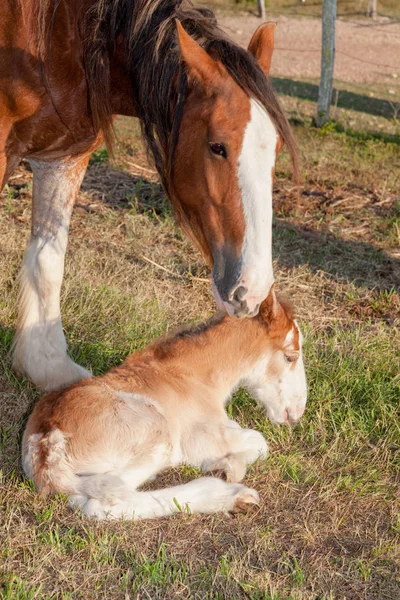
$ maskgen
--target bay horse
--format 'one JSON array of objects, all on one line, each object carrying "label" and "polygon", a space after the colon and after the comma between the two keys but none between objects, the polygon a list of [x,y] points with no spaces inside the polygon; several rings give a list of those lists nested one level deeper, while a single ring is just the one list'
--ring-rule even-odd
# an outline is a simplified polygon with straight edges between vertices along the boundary
[{"label": "bay horse", "polygon": [[193,6],[189,0],[3,0],[1,7],[0,36],[0,183],[3,187],[22,157],[28,160],[33,172],[33,201],[31,237],[24,256],[20,277],[19,313],[13,347],[14,371],[27,375],[42,390],[53,390],[91,375],[69,358],[61,321],[60,297],[71,212],[92,152],[104,140],[110,149],[113,139],[113,118],[117,114],[138,117],[148,146],[179,223],[197,245],[212,268],[212,287],[216,300],[228,313],[239,317],[255,315],[274,281],[271,251],[272,219],[272,182],[277,153],[285,142],[297,169],[295,145],[290,128],[267,78],[273,49],[274,24],[266,24],[257,29],[247,51],[234,44],[219,28],[211,11]]},{"label": "bay horse", "polygon": [[[86,379],[63,390],[50,393],[40,399],[28,421],[22,444],[22,459],[25,472],[40,493],[66,493],[71,507],[80,507],[85,514],[102,518],[151,518],[165,516],[187,508],[192,512],[210,513],[242,510],[259,501],[257,492],[239,483],[245,475],[248,464],[267,455],[267,442],[259,431],[242,428],[227,416],[225,408],[233,390],[244,384],[266,410],[269,418],[276,423],[298,422],[304,412],[307,393],[302,354],[302,337],[290,306],[276,295],[273,287],[258,315],[250,319],[237,319],[221,314],[199,326],[156,341],[132,355],[121,365],[103,376]],[[189,464],[201,468],[203,472],[224,473],[226,482],[214,477],[203,477],[182,485],[154,491],[136,491],[140,486],[163,470],[181,464]]]}]

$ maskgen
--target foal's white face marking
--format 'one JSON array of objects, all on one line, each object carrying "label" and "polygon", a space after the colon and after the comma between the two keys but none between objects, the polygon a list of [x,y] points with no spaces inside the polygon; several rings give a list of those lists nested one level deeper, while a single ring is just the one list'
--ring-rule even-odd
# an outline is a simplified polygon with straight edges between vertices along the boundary
[{"label": "foal's white face marking", "polygon": [[251,106],[250,119],[246,127],[238,163],[238,177],[242,198],[242,203],[246,227],[242,251],[241,285],[250,290],[250,295],[245,297],[251,311],[268,295],[274,280],[272,262],[272,200],[273,170],[275,165],[278,136],[274,124],[264,108],[256,100],[250,99]]},{"label": "foal's white face marking", "polygon": [[[260,360],[246,379],[245,384],[254,395],[257,400],[264,406],[271,421],[279,424],[298,421],[304,413],[307,399],[307,387],[302,352],[303,337],[296,321],[294,326],[288,333],[283,345],[283,352],[279,350],[273,352]],[[299,350],[294,346],[295,327],[299,335]],[[288,359],[296,358],[293,362],[289,362]]]},{"label": "foal's white face marking", "polygon": [[[280,422],[282,407],[282,401],[286,408],[286,412],[285,419],[294,422],[298,421],[304,413],[307,399],[307,384],[302,352],[303,338],[301,331],[296,321],[294,321],[294,327],[287,334],[284,344],[284,356],[285,364],[278,381],[279,389],[279,402],[272,401],[267,411],[271,420]],[[295,335],[295,329],[297,329],[299,340],[299,351],[296,351],[293,344]],[[292,359],[295,358],[294,362],[288,362],[287,357]]]}]

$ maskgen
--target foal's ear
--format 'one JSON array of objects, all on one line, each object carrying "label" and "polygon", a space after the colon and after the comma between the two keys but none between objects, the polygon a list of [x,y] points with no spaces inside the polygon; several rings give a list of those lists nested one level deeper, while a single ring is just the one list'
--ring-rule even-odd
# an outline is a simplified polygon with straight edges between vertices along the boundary
[{"label": "foal's ear", "polygon": [[272,325],[276,319],[279,311],[280,305],[275,293],[274,284],[273,284],[267,297],[262,303],[260,307],[260,315],[267,325]]},{"label": "foal's ear", "polygon": [[253,35],[248,47],[249,52],[255,57],[264,73],[268,78],[274,46],[274,34],[276,23],[270,22],[259,26]]},{"label": "foal's ear", "polygon": [[179,45],[182,58],[185,63],[187,69],[188,75],[204,87],[209,87],[216,82],[217,78],[222,75],[222,71],[219,65],[185,30],[179,21],[176,21]]}]

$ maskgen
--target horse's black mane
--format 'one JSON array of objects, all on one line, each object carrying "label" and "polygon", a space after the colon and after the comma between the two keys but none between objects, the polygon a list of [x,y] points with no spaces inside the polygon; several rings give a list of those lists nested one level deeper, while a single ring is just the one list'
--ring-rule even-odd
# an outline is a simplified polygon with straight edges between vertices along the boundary
[{"label": "horse's black mane", "polygon": [[[169,172],[178,138],[187,91],[187,77],[180,58],[175,19],[179,20],[187,32],[215,58],[222,62],[231,76],[246,93],[264,105],[288,148],[296,176],[297,172],[297,156],[295,143],[290,128],[270,83],[251,54],[233,42],[219,29],[213,12],[205,8],[194,7],[190,0],[96,0],[83,18],[82,28],[85,62],[89,93],[89,99],[95,127],[102,128],[107,145],[112,145],[112,119],[110,85],[110,57],[118,43],[123,42],[127,58],[127,66],[131,77],[135,103],[145,139],[153,157],[164,186],[168,189]],[[45,5],[53,0],[40,0]]]}]

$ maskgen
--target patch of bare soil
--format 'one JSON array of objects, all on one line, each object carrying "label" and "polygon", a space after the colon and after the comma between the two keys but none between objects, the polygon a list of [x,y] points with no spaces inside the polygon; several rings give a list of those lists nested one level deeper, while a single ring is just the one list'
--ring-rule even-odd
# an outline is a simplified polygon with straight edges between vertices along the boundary
[{"label": "patch of bare soil", "polygon": [[[383,21],[368,23],[364,20],[359,22],[337,20],[336,36],[335,78],[354,84],[382,84],[388,86],[387,92],[399,101],[400,93],[399,87],[400,81],[400,23]],[[275,48],[271,70],[271,76],[283,76],[300,80],[304,78],[309,79],[320,78],[321,19],[315,18],[293,18],[277,15],[269,15],[267,20],[275,20],[278,24],[275,36]],[[260,19],[245,13],[240,13],[233,15],[218,14],[220,24],[232,38],[243,46],[247,45],[254,31],[260,24]]]}]

